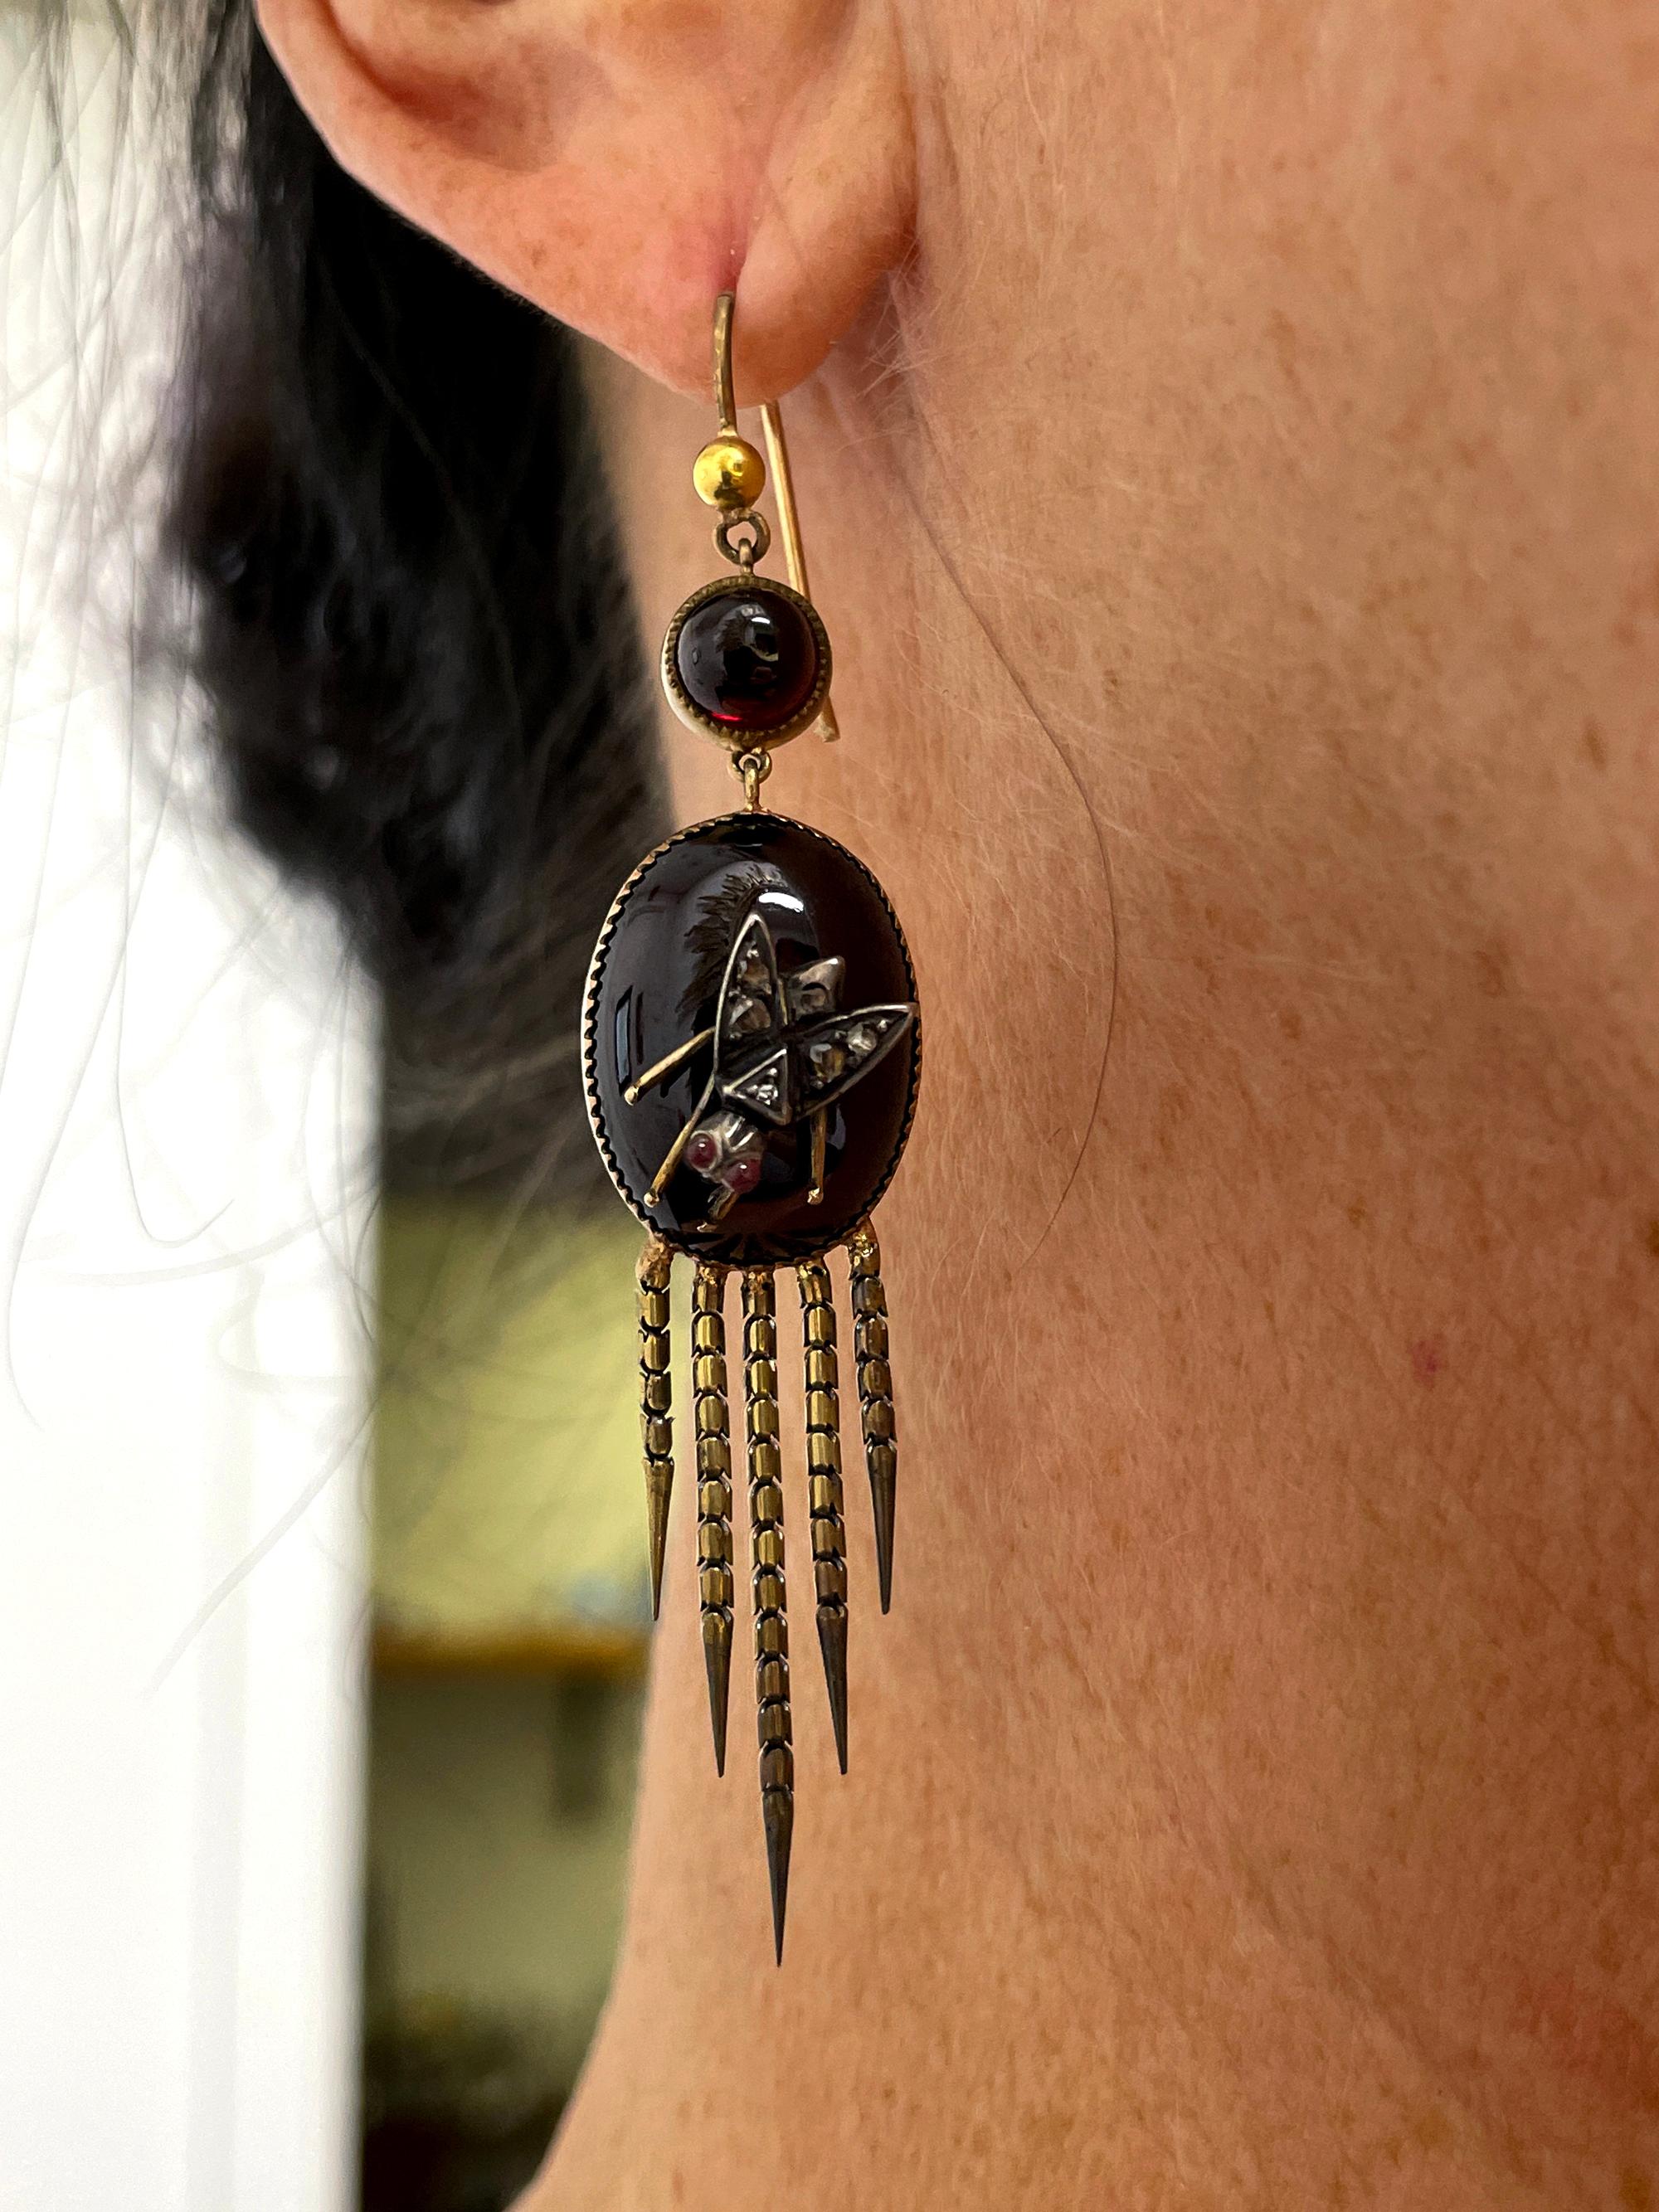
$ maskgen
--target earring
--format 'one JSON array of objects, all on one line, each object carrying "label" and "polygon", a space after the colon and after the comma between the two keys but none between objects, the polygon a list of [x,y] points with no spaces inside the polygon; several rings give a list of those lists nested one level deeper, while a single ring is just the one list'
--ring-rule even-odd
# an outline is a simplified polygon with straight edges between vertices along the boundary
[{"label": "earring", "polygon": [[776,1953],[781,1957],[794,1814],[775,1268],[793,1267],[800,1302],[808,1516],[817,1625],[840,1768],[848,1771],[848,1615],[836,1307],[826,1257],[839,1246],[848,1253],[854,1363],[874,1516],[881,1611],[890,1604],[896,1451],[881,1253],[869,1217],[896,1170],[915,1111],[921,1055],[915,979],[900,924],[875,876],[841,843],[760,805],[775,749],[815,726],[834,739],[830,637],[809,596],[781,417],[772,403],[762,410],[790,584],[755,573],[771,542],[757,506],[768,472],[760,453],[738,434],[732,378],[732,295],[714,307],[714,389],[720,428],[692,468],[696,491],[718,514],[714,544],[733,570],[695,591],[672,617],[662,647],[661,679],[680,720],[724,745],[744,792],[744,809],[680,830],[642,860],[616,897],[599,934],[586,984],[583,1029],[585,1085],[592,1127],[612,1182],[648,1233],[639,1266],[640,1385],[653,1617],[659,1606],[672,1477],[669,1282],[675,1254],[691,1260],[692,1412],[701,1624],[717,1772],[724,1771],[735,1596],[725,1299],[728,1275],[739,1277],[760,1788]]}]

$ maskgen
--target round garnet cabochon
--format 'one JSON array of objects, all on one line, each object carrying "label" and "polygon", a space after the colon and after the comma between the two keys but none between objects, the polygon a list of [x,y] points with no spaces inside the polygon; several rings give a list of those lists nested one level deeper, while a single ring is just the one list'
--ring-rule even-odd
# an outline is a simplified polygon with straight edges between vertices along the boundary
[{"label": "round garnet cabochon", "polygon": [[[658,1199],[649,1196],[659,1171],[689,1126],[732,1108],[720,1086],[735,1064],[708,1039],[629,1103],[628,1087],[714,1025],[738,932],[757,914],[775,952],[780,994],[797,1006],[781,1044],[803,1070],[823,1064],[811,1050],[825,986],[816,980],[789,994],[790,977],[836,960],[830,1018],[857,1018],[864,1009],[915,1008],[915,980],[901,927],[877,879],[858,858],[823,833],[769,813],[732,814],[681,832],[647,859],[619,894],[596,946],[584,1010],[584,1066],[590,1119],[613,1182],[641,1221],[682,1251],[738,1266],[806,1259],[844,1240],[876,1204],[898,1165],[914,1114],[920,1075],[920,1024],[914,1015],[893,1043],[823,1109],[822,1200],[811,1203],[811,1115],[803,1112],[778,1127],[759,1121],[758,1176],[713,1221],[719,1188],[692,1165],[689,1140]],[[770,1047],[772,1038],[730,1022],[738,1072]]]},{"label": "round garnet cabochon", "polygon": [[813,629],[803,609],[782,593],[757,582],[750,589],[706,597],[684,617],[675,645],[675,664],[682,685],[695,705],[722,726],[762,733],[780,728],[799,714],[812,695],[817,679],[819,653]]}]

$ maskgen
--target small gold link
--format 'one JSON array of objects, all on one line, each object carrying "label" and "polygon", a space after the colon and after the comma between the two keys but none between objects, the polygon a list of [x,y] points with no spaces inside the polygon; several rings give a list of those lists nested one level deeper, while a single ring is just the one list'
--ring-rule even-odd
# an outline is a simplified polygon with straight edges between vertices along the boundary
[{"label": "small gold link", "polygon": [[819,1558],[814,1561],[815,1593],[819,1607],[845,1608],[848,1585],[845,1565],[842,1560]]},{"label": "small gold link", "polygon": [[772,757],[764,748],[751,748],[732,756],[731,765],[744,786],[746,805],[750,811],[759,811],[761,788],[772,771]]}]

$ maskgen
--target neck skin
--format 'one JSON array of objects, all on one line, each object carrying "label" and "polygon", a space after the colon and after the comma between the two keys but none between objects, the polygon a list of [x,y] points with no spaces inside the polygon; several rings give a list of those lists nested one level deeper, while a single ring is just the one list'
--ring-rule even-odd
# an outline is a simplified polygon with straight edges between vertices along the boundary
[{"label": "neck skin", "polygon": [[[882,875],[912,936],[928,1026],[923,1112],[883,1216],[902,1440],[895,1611],[879,1619],[864,1504],[848,1480],[854,1581],[852,1774],[836,1778],[806,1609],[796,1629],[797,1830],[787,1954],[775,1970],[737,1668],[729,1775],[712,1777],[684,1495],[651,1699],[629,1932],[606,2025],[535,2212],[721,2207],[1492,2207],[1659,2204],[1659,1735],[1654,1709],[1659,1258],[1652,699],[1659,671],[1656,80],[1620,10],[1458,13],[1425,4],[1299,23],[1227,7],[1176,37],[1161,13],[1046,15],[1042,65],[994,8],[953,18],[947,70],[915,34],[923,212],[914,268],[788,413],[814,584],[836,641],[842,744],[784,751],[767,799],[844,838]],[[709,416],[618,377],[610,398],[647,633],[714,566],[686,477]],[[732,803],[717,760],[675,732],[686,819]]]}]

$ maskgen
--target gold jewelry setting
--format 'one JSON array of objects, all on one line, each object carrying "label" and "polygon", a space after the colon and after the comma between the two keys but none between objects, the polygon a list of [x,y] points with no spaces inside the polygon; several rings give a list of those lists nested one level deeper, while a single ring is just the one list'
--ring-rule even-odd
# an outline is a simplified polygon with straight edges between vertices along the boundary
[{"label": "gold jewelry setting", "polygon": [[[714,579],[690,596],[676,611],[665,635],[660,673],[668,700],[683,722],[741,754],[762,737],[769,750],[805,732],[818,720],[830,692],[831,654],[828,632],[809,598],[774,579],[757,580],[747,564],[733,575]],[[708,662],[707,678],[700,682],[698,662]]]},{"label": "gold jewelry setting", "polygon": [[795,1814],[785,1547],[787,1473],[779,1422],[777,1267],[795,1274],[805,1410],[804,1504],[816,1625],[838,1765],[848,1771],[849,1598],[842,1457],[840,1349],[830,1254],[844,1249],[852,1318],[849,1351],[873,1516],[880,1610],[890,1604],[897,1460],[886,1300],[872,1212],[897,1168],[914,1118],[921,1075],[921,1025],[915,975],[897,916],[865,863],[824,833],[760,808],[774,750],[815,726],[834,741],[830,640],[810,596],[781,420],[775,404],[762,410],[789,584],[755,574],[772,533],[757,507],[769,470],[737,428],[731,368],[732,297],[723,294],[714,309],[714,387],[720,428],[694,462],[695,489],[718,513],[714,543],[734,571],[694,592],[670,622],[660,660],[665,691],[681,720],[726,747],[745,808],[679,831],[640,863],[606,915],[589,972],[583,1019],[584,1079],[591,1123],[611,1180],[648,1232],[639,1269],[640,1395],[653,1616],[659,1607],[675,1474],[669,1288],[675,1255],[691,1260],[691,1404],[701,1632],[717,1773],[724,1773],[736,1607],[733,1437],[728,1395],[726,1290],[737,1277],[744,1406],[739,1437],[745,1479],[760,1791],[776,1954],[781,1961]]}]

